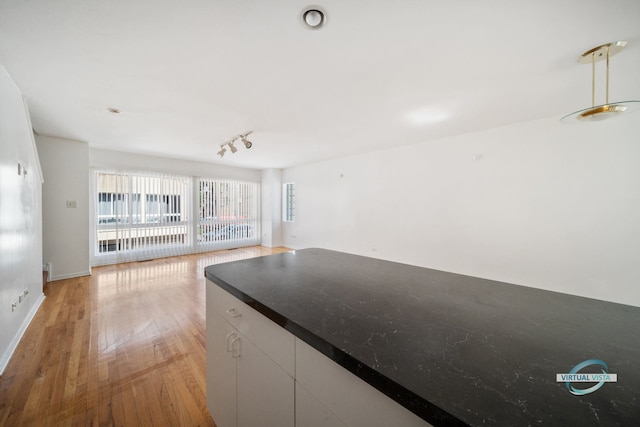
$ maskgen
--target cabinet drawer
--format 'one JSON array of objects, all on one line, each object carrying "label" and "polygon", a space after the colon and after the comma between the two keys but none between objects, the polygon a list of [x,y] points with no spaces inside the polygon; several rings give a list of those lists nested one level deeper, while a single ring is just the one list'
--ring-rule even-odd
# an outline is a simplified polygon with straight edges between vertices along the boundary
[{"label": "cabinet drawer", "polygon": [[399,426],[408,427],[430,427],[428,423],[379,391],[344,368],[299,339],[296,339],[296,381],[325,406],[330,409],[342,420],[351,427]]},{"label": "cabinet drawer", "polygon": [[206,295],[207,299],[207,316],[209,316],[209,310],[214,310],[234,327],[292,377],[294,376],[294,349],[295,345],[293,335],[269,319],[207,279]]}]

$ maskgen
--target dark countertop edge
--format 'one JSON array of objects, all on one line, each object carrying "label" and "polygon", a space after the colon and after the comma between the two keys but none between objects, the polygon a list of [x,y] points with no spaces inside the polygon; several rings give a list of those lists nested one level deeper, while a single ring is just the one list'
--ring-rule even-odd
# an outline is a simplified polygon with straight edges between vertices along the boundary
[{"label": "dark countertop edge", "polygon": [[216,277],[205,269],[205,277],[213,283],[231,294],[271,320],[338,364],[384,394],[421,418],[436,427],[442,426],[449,427],[469,427],[466,423],[383,375],[374,369],[362,363],[338,348],[265,305],[239,290],[232,285]]}]

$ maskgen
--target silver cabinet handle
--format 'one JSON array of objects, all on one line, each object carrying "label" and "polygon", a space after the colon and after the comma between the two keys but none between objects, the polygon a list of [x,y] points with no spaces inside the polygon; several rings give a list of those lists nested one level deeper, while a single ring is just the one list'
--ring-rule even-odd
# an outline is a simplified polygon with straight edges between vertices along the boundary
[{"label": "silver cabinet handle", "polygon": [[227,310],[226,311],[227,314],[232,317],[239,317],[243,315],[234,307]]},{"label": "silver cabinet handle", "polygon": [[232,357],[237,359],[240,355],[240,338],[241,337],[237,336],[231,341],[231,349]]},{"label": "silver cabinet handle", "polygon": [[235,332],[230,332],[226,337],[226,350],[227,352],[231,352],[232,351],[232,347],[233,339],[237,338],[237,336]]}]

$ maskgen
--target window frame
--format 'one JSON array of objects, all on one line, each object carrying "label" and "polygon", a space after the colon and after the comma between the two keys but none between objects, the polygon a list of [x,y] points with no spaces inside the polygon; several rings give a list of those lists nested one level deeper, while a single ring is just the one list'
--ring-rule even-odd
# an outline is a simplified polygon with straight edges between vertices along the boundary
[{"label": "window frame", "polygon": [[296,201],[295,182],[288,182],[283,184],[282,196],[283,200],[282,215],[282,221],[286,223],[291,223],[295,222],[296,214]]}]

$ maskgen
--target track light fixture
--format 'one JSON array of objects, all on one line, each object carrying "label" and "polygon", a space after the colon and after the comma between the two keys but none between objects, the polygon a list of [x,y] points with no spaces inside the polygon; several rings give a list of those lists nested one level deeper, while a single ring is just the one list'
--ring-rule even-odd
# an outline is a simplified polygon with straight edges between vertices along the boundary
[{"label": "track light fixture", "polygon": [[232,153],[236,153],[238,151],[236,147],[234,146],[234,142],[236,141],[232,141],[228,143],[228,145]]},{"label": "track light fixture", "polygon": [[245,132],[247,133],[237,135],[228,142],[220,146],[221,150],[216,154],[222,158],[227,150],[225,147],[226,145],[232,153],[236,153],[238,150],[234,144],[238,139],[244,144],[245,148],[250,149],[253,145],[253,143],[247,139],[247,136],[253,132],[251,131]]}]

